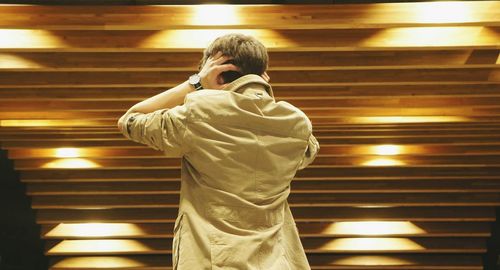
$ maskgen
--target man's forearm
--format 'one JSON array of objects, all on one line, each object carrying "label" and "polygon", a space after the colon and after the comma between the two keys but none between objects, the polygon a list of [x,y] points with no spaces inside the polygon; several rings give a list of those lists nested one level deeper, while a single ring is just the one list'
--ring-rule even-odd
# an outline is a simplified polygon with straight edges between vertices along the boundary
[{"label": "man's forearm", "polygon": [[171,108],[183,104],[186,95],[194,90],[187,81],[186,81],[170,89],[156,95],[140,102],[132,106],[128,111],[135,112],[148,113],[153,112],[160,109]]},{"label": "man's forearm", "polygon": [[156,95],[140,102],[132,106],[118,121],[117,125],[120,131],[122,130],[122,122],[123,118],[130,114],[134,112],[145,113],[150,113],[159,110],[159,109],[172,108],[183,103],[186,95],[194,90],[192,86],[186,81],[170,89]]}]

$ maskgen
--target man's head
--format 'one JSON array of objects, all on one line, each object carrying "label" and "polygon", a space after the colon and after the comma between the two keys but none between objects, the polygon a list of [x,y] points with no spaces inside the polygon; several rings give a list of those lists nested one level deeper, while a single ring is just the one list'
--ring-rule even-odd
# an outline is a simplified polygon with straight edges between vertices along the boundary
[{"label": "man's head", "polygon": [[204,50],[202,59],[199,64],[199,71],[203,67],[208,58],[215,55],[219,50],[225,55],[234,58],[227,62],[233,64],[240,68],[240,74],[230,74],[231,72],[224,74],[222,74],[226,81],[226,84],[228,78],[251,74],[261,75],[267,70],[268,64],[268,55],[266,47],[254,37],[237,33],[231,33],[218,37]]}]

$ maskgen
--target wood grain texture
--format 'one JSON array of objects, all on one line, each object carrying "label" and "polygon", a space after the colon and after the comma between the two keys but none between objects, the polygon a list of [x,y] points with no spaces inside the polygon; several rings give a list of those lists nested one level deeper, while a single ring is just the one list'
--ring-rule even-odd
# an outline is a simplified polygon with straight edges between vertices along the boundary
[{"label": "wood grain texture", "polygon": [[[197,70],[203,48],[217,36],[232,32],[251,34],[263,42],[269,53],[269,73],[276,100],[293,104],[305,112],[313,122],[313,131],[321,146],[318,156],[310,166],[294,175],[288,200],[312,269],[483,270],[482,258],[500,200],[500,18],[498,1],[437,2],[315,5],[247,5],[229,6],[238,17],[224,21],[213,19],[208,23],[194,17],[218,13],[217,7],[203,11],[202,6],[105,6],[0,5],[0,147],[6,150],[31,200],[51,264],[50,270],[87,269],[106,261],[110,270],[139,264],[141,269],[171,269],[171,240],[180,194],[180,159],[164,158],[162,153],[125,139],[116,128],[116,121],[130,106],[180,83]],[[421,230],[373,235],[337,230],[342,222],[404,222]],[[105,236],[87,236],[55,228],[89,222],[128,223],[137,229],[118,229]],[[375,237],[420,245],[421,249],[396,248],[390,249],[350,249],[340,243]],[[60,148],[77,148],[80,158],[98,165],[92,168],[46,167],[59,159],[56,151]],[[121,248],[109,251],[86,250],[82,244],[90,240],[122,241]]]}]

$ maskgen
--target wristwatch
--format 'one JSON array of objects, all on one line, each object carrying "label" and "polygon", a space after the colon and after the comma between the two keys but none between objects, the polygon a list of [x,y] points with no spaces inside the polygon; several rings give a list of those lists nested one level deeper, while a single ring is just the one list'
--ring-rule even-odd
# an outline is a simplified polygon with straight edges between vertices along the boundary
[{"label": "wristwatch", "polygon": [[195,91],[203,89],[202,85],[201,84],[201,79],[199,75],[198,74],[194,74],[190,76],[188,82],[189,80],[189,84],[193,85],[195,89]]}]

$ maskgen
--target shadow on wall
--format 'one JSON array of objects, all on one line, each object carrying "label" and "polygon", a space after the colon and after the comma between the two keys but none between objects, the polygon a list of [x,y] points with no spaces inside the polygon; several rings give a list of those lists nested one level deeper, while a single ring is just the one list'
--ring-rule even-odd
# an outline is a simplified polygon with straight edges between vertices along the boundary
[{"label": "shadow on wall", "polygon": [[14,169],[13,162],[7,158],[7,151],[0,149],[0,269],[5,270],[35,270],[48,269],[48,259],[43,255],[44,243],[40,238],[40,226],[36,224],[35,217],[35,212],[31,208],[31,202],[29,197],[27,196],[24,184],[20,182],[19,175]]},{"label": "shadow on wall", "polygon": [[493,223],[491,223],[491,237],[487,241],[487,253],[484,254],[483,258],[484,270],[500,270],[500,207],[496,207],[496,221]]}]

